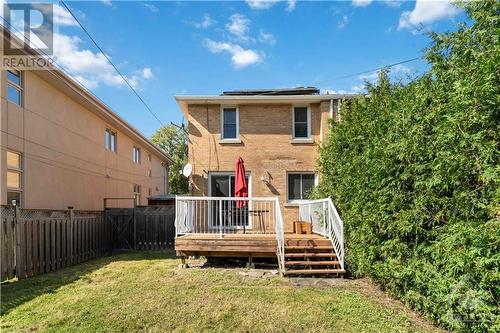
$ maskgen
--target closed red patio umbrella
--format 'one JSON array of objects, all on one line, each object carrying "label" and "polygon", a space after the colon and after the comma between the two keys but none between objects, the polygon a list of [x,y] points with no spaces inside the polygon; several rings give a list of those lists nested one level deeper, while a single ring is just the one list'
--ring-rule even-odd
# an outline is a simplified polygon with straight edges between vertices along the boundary
[{"label": "closed red patio umbrella", "polygon": [[[239,157],[236,164],[236,170],[234,188],[235,197],[248,197],[248,189],[245,176],[245,170],[243,158]],[[237,201],[236,205],[237,205],[238,208],[244,207],[243,206],[247,205],[247,201]]]}]

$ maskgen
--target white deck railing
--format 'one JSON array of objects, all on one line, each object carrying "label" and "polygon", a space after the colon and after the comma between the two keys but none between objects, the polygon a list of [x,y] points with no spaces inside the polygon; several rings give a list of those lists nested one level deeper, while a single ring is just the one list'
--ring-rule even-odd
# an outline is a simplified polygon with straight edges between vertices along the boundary
[{"label": "white deck railing", "polygon": [[[284,272],[284,233],[283,222],[278,197],[252,197],[248,198],[226,197],[210,197],[176,196],[176,215],[175,224],[177,236],[189,234],[219,234],[221,237],[226,234],[274,234],[277,240],[278,247],[277,254],[280,260],[280,267]],[[238,207],[238,202],[245,204]]]},{"label": "white deck railing", "polygon": [[330,198],[327,199],[313,200],[303,202],[299,204],[299,216],[302,221],[311,223],[313,232],[324,236],[330,239],[333,247],[336,253],[342,270],[344,268],[344,258],[345,254],[344,249],[344,236],[343,223],[337,211],[335,206]]}]

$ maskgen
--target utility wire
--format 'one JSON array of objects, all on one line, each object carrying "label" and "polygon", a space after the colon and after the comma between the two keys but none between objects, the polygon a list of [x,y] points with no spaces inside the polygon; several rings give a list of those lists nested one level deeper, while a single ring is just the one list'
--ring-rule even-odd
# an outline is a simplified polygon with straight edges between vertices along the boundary
[{"label": "utility wire", "polygon": [[165,125],[153,111],[145,101],[133,87],[123,74],[119,70],[91,35],[88,31],[81,23],[71,10],[66,4],[63,0],[60,0],[61,3],[75,20],[90,39],[93,43],[112,66],[119,75],[146,108],[160,124],[161,126]]},{"label": "utility wire", "polygon": [[333,78],[328,81],[330,81],[343,79],[370,73],[380,70],[390,68],[395,66],[398,65],[414,61],[421,59],[421,57],[416,57],[409,59],[405,60],[395,63],[387,65],[382,66],[374,69],[364,71],[352,74],[336,77]]}]

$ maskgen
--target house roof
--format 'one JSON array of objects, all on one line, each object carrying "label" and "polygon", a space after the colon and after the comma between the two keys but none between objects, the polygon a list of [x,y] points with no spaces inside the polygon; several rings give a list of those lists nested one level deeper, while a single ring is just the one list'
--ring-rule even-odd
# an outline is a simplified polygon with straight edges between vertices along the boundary
[{"label": "house roof", "polygon": [[317,103],[324,101],[342,99],[349,99],[359,95],[355,94],[319,94],[285,95],[268,95],[265,94],[261,95],[222,95],[218,96],[210,95],[178,95],[174,96],[181,110],[185,114],[187,114],[187,108],[189,104],[240,104],[260,104],[264,103],[269,104],[282,104],[286,103],[295,104],[304,104]]},{"label": "house roof", "polygon": [[317,95],[321,92],[318,88],[314,87],[296,87],[294,88],[290,88],[268,89],[252,89],[229,91],[225,91],[220,95],[225,96],[247,96],[254,95],[252,96],[259,95],[288,95],[286,96],[295,95]]},{"label": "house roof", "polygon": [[[31,71],[60,90],[87,109],[106,121],[112,126],[121,131],[131,138],[143,143],[145,147],[151,152],[160,157],[165,161],[169,163],[174,163],[170,156],[154,144],[148,139],[138,130],[129,123],[123,119],[95,95],[60,69],[52,65],[48,70],[35,70]],[[22,45],[20,40],[5,27],[1,25],[2,41],[9,35],[14,43]],[[43,56],[41,53],[33,49],[25,52],[26,55]]]}]

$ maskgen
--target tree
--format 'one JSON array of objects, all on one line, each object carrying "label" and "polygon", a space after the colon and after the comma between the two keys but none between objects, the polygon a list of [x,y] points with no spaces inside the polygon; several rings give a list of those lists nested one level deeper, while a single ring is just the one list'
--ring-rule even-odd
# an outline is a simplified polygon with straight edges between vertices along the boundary
[{"label": "tree", "polygon": [[500,332],[500,157],[500,70],[500,1],[461,2],[470,20],[468,24],[459,24],[456,31],[430,34],[431,44],[425,54],[430,66],[429,71],[405,84],[391,82],[386,72],[382,72],[377,84],[367,84],[368,95],[342,104],[342,122],[333,122],[327,141],[320,150],[321,182],[314,195],[320,197],[330,196],[335,202],[344,221],[346,237],[346,262],[351,273],[368,276],[389,292],[428,316],[447,329],[465,332]]},{"label": "tree", "polygon": [[181,173],[182,169],[187,162],[188,158],[188,145],[187,147],[188,136],[186,131],[173,125],[168,125],[158,129],[152,136],[151,141],[157,145],[170,156],[174,163],[169,168],[169,182],[170,192],[174,194],[184,194],[188,192],[188,181]]}]

